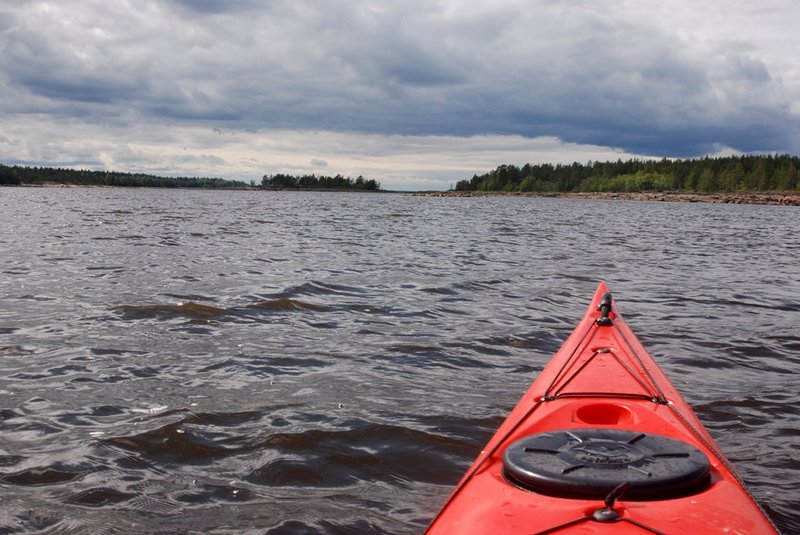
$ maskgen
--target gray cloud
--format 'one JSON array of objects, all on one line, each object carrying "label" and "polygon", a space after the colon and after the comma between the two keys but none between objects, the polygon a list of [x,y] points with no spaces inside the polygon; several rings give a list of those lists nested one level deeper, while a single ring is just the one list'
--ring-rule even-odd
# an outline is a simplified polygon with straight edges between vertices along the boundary
[{"label": "gray cloud", "polygon": [[[671,156],[696,156],[728,147],[740,151],[798,151],[799,73],[776,70],[781,64],[774,49],[761,49],[752,41],[736,41],[707,27],[682,27],[687,18],[676,18],[672,26],[651,2],[472,2],[419,0],[408,2],[291,1],[145,0],[134,5],[85,0],[69,3],[38,1],[6,5],[0,15],[0,112],[6,121],[23,112],[77,117],[92,123],[154,121],[177,125],[200,124],[229,129],[276,129],[410,135],[480,136],[485,135],[551,136],[569,142],[618,148],[632,153]],[[745,4],[719,2],[731,10],[724,29],[734,28]],[[788,6],[786,16],[800,15],[800,7]],[[785,54],[795,54],[789,41]]]},{"label": "gray cloud", "polygon": [[264,7],[269,5],[269,2],[265,0],[165,0],[165,4],[171,4],[190,12],[202,14],[216,14],[246,11]]}]

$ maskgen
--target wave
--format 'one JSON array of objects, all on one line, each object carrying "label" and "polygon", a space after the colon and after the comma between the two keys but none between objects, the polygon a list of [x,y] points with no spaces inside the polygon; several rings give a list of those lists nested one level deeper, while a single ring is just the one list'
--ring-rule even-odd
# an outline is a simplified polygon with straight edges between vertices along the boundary
[{"label": "wave", "polygon": [[230,310],[220,307],[193,302],[189,301],[176,304],[138,305],[118,305],[111,308],[121,313],[124,319],[161,319],[184,318],[200,320],[219,319],[223,319],[233,315]]}]

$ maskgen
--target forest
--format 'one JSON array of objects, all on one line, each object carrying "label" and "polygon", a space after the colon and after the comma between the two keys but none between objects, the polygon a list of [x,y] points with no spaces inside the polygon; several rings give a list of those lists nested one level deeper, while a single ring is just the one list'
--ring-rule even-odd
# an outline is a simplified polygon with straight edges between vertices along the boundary
[{"label": "forest", "polygon": [[[49,185],[56,184],[90,186],[145,187],[168,188],[233,189],[258,189],[254,179],[247,183],[241,181],[218,178],[180,177],[163,177],[147,174],[110,171],[97,171],[42,167],[8,166],[0,164],[0,185]],[[263,177],[260,187],[264,189],[331,189],[354,190],[380,190],[380,184],[373,179],[366,179],[360,176],[356,180],[338,175],[332,177],[311,175],[295,176],[282,174]]]},{"label": "forest", "polygon": [[787,155],[748,155],[711,158],[645,160],[631,159],[626,161],[561,164],[526,164],[520,168],[514,165],[502,165],[484,175],[474,175],[471,180],[460,180],[455,187],[455,191],[557,192],[628,192],[651,191],[724,192],[753,191],[788,191],[800,189],[800,157]]},{"label": "forest", "polygon": [[97,171],[42,167],[8,166],[0,164],[0,185],[36,185],[57,184],[91,186],[148,187],[171,188],[237,189],[244,189],[249,186],[241,181],[226,180],[218,178],[178,177],[163,177],[147,174],[110,171]]},{"label": "forest", "polygon": [[262,186],[270,188],[281,189],[339,189],[376,191],[381,189],[380,183],[372,179],[366,179],[361,176],[354,180],[348,177],[344,177],[338,174],[332,177],[328,176],[304,175],[299,177],[285,174],[278,174],[274,175],[265,175],[262,179]]}]

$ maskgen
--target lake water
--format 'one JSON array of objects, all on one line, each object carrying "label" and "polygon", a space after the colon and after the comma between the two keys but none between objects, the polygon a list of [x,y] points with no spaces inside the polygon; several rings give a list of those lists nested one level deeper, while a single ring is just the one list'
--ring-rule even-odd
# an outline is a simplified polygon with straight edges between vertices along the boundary
[{"label": "lake water", "polygon": [[800,213],[796,207],[516,198],[431,198],[384,194],[26,188],[1,188],[0,193],[0,533],[421,533],[489,436],[577,323],[600,279],[608,282],[626,319],[696,411],[775,523],[786,533],[800,533],[800,392]]}]

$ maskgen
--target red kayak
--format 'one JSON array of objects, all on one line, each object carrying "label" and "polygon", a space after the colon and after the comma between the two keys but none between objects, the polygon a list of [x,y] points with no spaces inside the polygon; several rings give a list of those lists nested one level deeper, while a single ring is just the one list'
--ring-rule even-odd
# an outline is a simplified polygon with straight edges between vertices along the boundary
[{"label": "red kayak", "polygon": [[605,284],[600,284],[583,319],[506,419],[466,473],[426,532],[430,535],[587,533],[618,534],[775,534],[777,530],[746,489],[732,467],[694,413],[623,320]]}]

